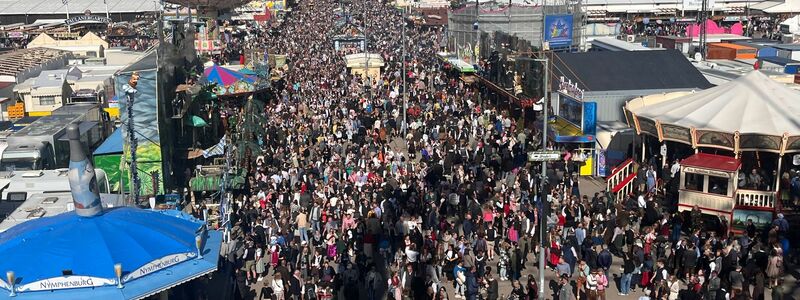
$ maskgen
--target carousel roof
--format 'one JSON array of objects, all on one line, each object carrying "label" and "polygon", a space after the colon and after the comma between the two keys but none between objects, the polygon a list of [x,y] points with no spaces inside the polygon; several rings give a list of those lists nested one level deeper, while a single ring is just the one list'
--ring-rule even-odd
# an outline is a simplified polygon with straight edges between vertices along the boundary
[{"label": "carousel roof", "polygon": [[687,93],[680,97],[660,96],[639,98],[626,104],[626,109],[638,117],[644,117],[663,124],[670,124],[682,127],[730,133],[748,133],[777,136],[787,135],[792,136],[800,135],[800,92],[794,90],[769,78],[759,71],[754,71],[722,85],[702,91]]}]

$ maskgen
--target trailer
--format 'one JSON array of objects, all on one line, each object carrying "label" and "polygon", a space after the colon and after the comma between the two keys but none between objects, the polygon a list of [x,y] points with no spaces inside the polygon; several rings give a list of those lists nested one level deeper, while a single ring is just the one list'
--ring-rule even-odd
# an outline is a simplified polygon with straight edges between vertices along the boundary
[{"label": "trailer", "polygon": [[105,119],[98,104],[80,104],[64,106],[53,111],[52,115],[39,118],[28,126],[8,136],[6,141],[8,145],[0,160],[0,171],[29,170],[48,170],[67,167],[69,162],[69,145],[65,135],[67,124],[78,124],[83,144],[91,151],[102,142],[105,137]]}]

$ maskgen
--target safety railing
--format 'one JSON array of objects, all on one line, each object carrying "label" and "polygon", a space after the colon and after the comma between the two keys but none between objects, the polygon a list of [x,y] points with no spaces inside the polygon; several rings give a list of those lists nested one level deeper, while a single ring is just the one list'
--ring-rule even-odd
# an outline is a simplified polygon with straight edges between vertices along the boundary
[{"label": "safety railing", "polygon": [[614,195],[615,199],[619,201],[632,192],[635,188],[634,183],[637,174],[634,169],[634,163],[632,159],[628,159],[611,170],[611,175],[607,177],[606,190],[610,192]]},{"label": "safety railing", "polygon": [[776,193],[773,191],[765,191],[755,190],[737,189],[735,197],[737,207],[738,206],[762,207],[765,208],[775,208],[776,200]]}]

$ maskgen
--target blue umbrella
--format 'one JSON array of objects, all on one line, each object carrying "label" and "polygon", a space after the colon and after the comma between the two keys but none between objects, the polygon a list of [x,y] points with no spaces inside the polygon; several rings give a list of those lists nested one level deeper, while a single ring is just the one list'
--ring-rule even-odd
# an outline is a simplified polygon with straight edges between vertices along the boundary
[{"label": "blue umbrella", "polygon": [[[202,230],[203,224],[194,220],[143,209],[121,207],[106,210],[104,214],[93,217],[79,217],[75,211],[29,221],[16,226],[0,234],[0,272],[13,271],[16,278],[15,288],[17,295],[12,299],[134,299],[155,293],[216,270],[221,238],[221,232]],[[114,264],[121,264],[123,288],[118,288]],[[195,240],[198,234],[203,235],[202,258],[198,257],[198,252]],[[0,287],[10,291],[8,279],[0,281]],[[7,297],[9,293],[0,292],[0,299]]]}]

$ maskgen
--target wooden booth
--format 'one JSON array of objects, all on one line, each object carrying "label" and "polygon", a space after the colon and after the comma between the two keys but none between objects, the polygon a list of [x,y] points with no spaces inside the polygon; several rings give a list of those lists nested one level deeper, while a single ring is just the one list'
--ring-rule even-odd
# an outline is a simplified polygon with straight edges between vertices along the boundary
[{"label": "wooden booth", "polygon": [[742,164],[740,160],[733,157],[702,153],[697,153],[681,161],[678,211],[691,211],[695,206],[699,207],[704,214],[715,215],[730,221],[729,231],[734,232],[742,232],[748,219],[752,220],[759,227],[769,225],[775,212],[775,191],[768,191],[750,190],[738,188],[738,176],[746,176],[746,174],[740,174]]}]

